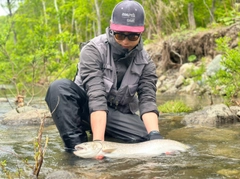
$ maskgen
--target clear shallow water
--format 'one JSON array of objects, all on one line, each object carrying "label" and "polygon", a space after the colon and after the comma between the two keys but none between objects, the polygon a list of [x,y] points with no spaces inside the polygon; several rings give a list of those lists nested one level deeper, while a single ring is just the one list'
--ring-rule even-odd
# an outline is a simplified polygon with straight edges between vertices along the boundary
[{"label": "clear shallow water", "polygon": [[[186,179],[195,178],[203,179],[240,178],[240,144],[239,140],[240,136],[239,126],[226,126],[223,128],[186,128],[179,123],[185,114],[169,114],[167,115],[161,115],[159,122],[161,132],[164,137],[182,142],[191,146],[193,148],[188,152],[173,156],[161,156],[151,159],[105,159],[100,161],[89,159],[80,159],[72,154],[64,152],[62,142],[54,125],[44,126],[43,141],[47,135],[49,138],[48,146],[39,178],[44,178],[47,174],[56,170],[66,170],[75,173],[80,178],[85,178],[90,179],[94,178],[115,179],[131,178],[142,179],[156,179],[160,178],[169,179]],[[34,157],[34,139],[37,135],[39,126],[6,126],[0,125],[0,161],[6,160],[8,169],[13,172],[20,168],[30,174],[32,170],[22,161],[28,158],[28,165],[33,167],[34,163],[33,155]],[[208,104],[208,99],[203,100],[196,98],[184,96],[177,96],[193,106],[197,107]],[[0,106],[0,116],[11,109],[7,103],[1,101]],[[173,99],[170,96],[158,97],[159,104],[167,100]],[[0,170],[0,178],[6,178],[1,169]],[[21,178],[28,178],[26,175]]]}]

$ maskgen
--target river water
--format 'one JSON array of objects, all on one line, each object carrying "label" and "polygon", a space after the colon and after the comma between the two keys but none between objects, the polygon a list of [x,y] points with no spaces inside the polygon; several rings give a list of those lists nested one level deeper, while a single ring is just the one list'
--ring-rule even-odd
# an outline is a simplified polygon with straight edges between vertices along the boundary
[{"label": "river water", "polygon": [[[240,141],[239,143],[240,134],[239,125],[226,126],[219,128],[191,128],[187,128],[180,123],[185,114],[161,114],[159,122],[161,133],[165,138],[176,140],[189,145],[193,148],[187,152],[171,156],[161,156],[151,159],[105,159],[101,160],[85,159],[80,159],[72,154],[64,152],[62,142],[54,125],[49,125],[44,127],[43,142],[48,135],[49,140],[47,149],[39,176],[39,178],[44,178],[47,174],[57,170],[64,170],[77,174],[77,178],[96,179],[162,179],[213,179],[236,178],[240,178]],[[34,164],[34,140],[38,132],[39,126],[8,126],[0,125],[0,162],[5,160],[7,164],[5,168],[10,174],[16,178],[30,178],[20,173],[21,177],[16,177],[19,175],[14,175],[19,169],[24,171],[28,176],[32,170],[31,168]],[[158,104],[161,104],[168,100],[175,98],[182,99],[188,104],[197,109],[210,103],[208,98],[200,98],[192,96],[158,96]],[[5,113],[11,109],[10,103],[2,101],[0,104],[0,117]],[[5,173],[0,167],[0,178],[8,178]]]}]

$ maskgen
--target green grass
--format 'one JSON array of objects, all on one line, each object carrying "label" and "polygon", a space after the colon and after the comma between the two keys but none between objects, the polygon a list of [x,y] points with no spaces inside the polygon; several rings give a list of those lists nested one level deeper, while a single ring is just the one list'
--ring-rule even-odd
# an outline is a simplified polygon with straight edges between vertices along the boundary
[{"label": "green grass", "polygon": [[158,106],[158,110],[162,113],[177,113],[188,112],[192,111],[192,108],[188,106],[181,100],[170,100],[172,101],[168,101],[162,105],[160,105]]}]

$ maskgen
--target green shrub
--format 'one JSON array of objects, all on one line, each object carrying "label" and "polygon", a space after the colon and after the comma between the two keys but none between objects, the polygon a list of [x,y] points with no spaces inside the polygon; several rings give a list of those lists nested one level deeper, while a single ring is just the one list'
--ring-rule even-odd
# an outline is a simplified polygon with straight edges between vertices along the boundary
[{"label": "green shrub", "polygon": [[224,37],[225,38],[220,38],[216,40],[217,46],[217,50],[221,52],[223,55],[223,57],[221,61],[222,69],[221,69],[214,75],[210,78],[208,80],[209,86],[211,86],[213,92],[218,95],[224,95],[225,103],[230,105],[230,101],[234,98],[239,97],[240,93],[240,45],[237,47],[233,49],[229,47],[228,43],[231,39]]},{"label": "green shrub", "polygon": [[181,100],[172,100],[168,101],[162,105],[158,106],[158,110],[163,113],[177,113],[188,112],[192,111],[192,108],[188,106]]}]

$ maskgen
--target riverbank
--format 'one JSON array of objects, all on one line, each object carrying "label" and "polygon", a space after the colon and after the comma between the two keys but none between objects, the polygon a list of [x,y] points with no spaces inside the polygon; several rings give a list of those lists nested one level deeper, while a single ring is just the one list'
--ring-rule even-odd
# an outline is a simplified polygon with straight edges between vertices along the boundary
[{"label": "riverbank", "polygon": [[[224,58],[223,56],[223,52],[217,48],[217,40],[221,38],[228,38],[227,44],[218,43],[218,45],[228,46],[229,50],[228,53],[229,58],[236,58],[233,56],[229,56],[233,53],[229,49],[236,49],[235,53],[238,54],[238,47],[240,24],[237,23],[227,27],[218,27],[207,30],[191,31],[174,34],[165,39],[161,39],[145,46],[146,49],[155,63],[157,70],[158,81],[157,85],[159,94],[185,94],[201,96],[208,96],[211,101],[215,94],[222,96],[220,97],[229,96],[227,101],[233,105],[240,105],[240,100],[237,95],[239,89],[237,85],[233,86],[236,90],[233,95],[227,84],[231,83],[234,84],[238,81],[238,68],[234,69],[234,67],[228,68],[232,73],[233,77],[229,79],[229,83],[225,83],[220,84],[209,82],[209,79],[214,78],[214,75],[221,69],[226,69],[226,65],[221,64]],[[230,61],[237,65],[237,61],[235,60]],[[231,94],[233,99],[229,99]],[[223,74],[220,78],[224,78]],[[209,104],[213,104],[213,100],[212,102]]]}]

